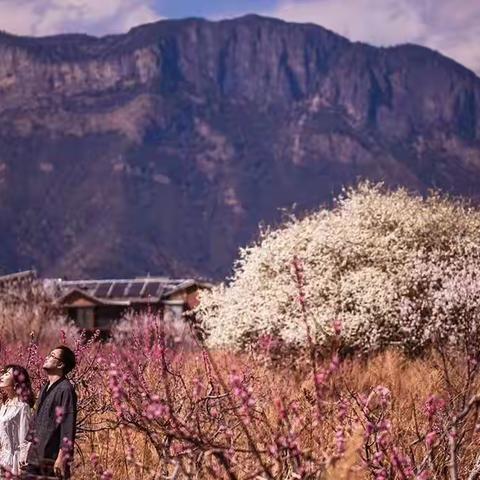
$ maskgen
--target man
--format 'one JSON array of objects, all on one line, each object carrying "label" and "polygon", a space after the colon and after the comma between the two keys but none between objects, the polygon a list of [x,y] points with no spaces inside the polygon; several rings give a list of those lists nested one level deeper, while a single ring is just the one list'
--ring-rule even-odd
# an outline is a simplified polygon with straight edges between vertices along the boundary
[{"label": "man", "polygon": [[75,368],[76,361],[74,353],[67,347],[62,345],[55,348],[47,355],[43,367],[48,376],[48,382],[41,390],[35,408],[35,414],[32,425],[32,443],[28,452],[23,479],[33,479],[39,476],[53,476],[66,479],[70,478],[70,464],[73,453],[73,447],[75,439],[77,407],[77,397],[73,386],[65,376]]}]

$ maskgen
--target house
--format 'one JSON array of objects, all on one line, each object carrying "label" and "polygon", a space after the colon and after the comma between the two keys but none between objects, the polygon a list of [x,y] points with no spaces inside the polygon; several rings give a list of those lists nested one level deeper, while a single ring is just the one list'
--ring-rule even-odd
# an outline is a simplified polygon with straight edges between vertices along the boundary
[{"label": "house", "polygon": [[107,335],[112,326],[128,312],[135,313],[147,312],[161,315],[165,319],[176,321],[182,320],[183,313],[197,306],[199,290],[211,288],[210,284],[192,279],[172,279],[164,277],[140,277],[131,279],[89,280],[56,280],[55,288],[56,292],[56,303],[76,324],[80,328],[90,331],[98,330]]},{"label": "house", "polygon": [[193,279],[175,279],[151,276],[128,279],[90,280],[39,279],[34,271],[26,271],[8,275],[0,276],[0,296],[2,291],[8,292],[11,287],[28,287],[34,284],[41,284],[51,301],[56,306],[72,319],[79,328],[92,332],[98,330],[105,336],[109,334],[112,326],[128,313],[152,313],[160,315],[166,320],[175,322],[184,321],[183,314],[198,305],[198,295],[201,290],[211,288],[211,284]]}]

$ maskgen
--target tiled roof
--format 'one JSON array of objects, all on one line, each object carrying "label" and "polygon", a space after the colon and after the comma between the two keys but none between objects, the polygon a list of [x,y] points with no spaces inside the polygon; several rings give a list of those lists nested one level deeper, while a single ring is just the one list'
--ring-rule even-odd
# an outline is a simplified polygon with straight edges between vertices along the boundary
[{"label": "tiled roof", "polygon": [[104,304],[156,303],[178,291],[197,285],[201,288],[207,288],[211,286],[207,283],[197,281],[193,279],[174,279],[163,277],[141,277],[143,278],[125,279],[83,280],[58,280],[54,281],[56,296],[59,302],[67,296],[74,292],[83,293],[90,298],[95,299]]},{"label": "tiled roof", "polygon": [[0,276],[0,287],[18,283],[40,281],[48,293],[60,303],[73,292],[77,292],[106,305],[130,305],[136,303],[156,303],[167,298],[176,292],[184,290],[192,286],[197,286],[201,288],[211,288],[212,285],[206,282],[193,279],[175,279],[164,277],[156,277],[152,276],[129,279],[78,280],[48,279],[38,279],[35,271],[29,270]]},{"label": "tiled roof", "polygon": [[23,271],[0,276],[0,285],[15,283],[27,281],[28,282],[35,280],[37,276],[35,270],[26,270],[28,271]]}]

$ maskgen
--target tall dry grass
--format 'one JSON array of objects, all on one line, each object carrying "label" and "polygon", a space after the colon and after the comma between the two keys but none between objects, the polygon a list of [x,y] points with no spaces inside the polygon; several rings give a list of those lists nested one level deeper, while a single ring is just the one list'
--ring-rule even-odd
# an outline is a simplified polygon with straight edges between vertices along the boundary
[{"label": "tall dry grass", "polygon": [[[213,360],[225,385],[233,370],[247,378],[255,400],[247,427],[258,451],[267,450],[273,439],[282,431],[279,404],[283,405],[292,422],[298,422],[292,427],[298,449],[311,468],[299,475],[293,463],[284,458],[277,464],[272,460],[270,470],[273,478],[367,479],[372,478],[451,478],[448,438],[439,441],[425,467],[431,466],[430,474],[421,476],[426,469],[403,475],[393,468],[387,468],[385,477],[374,472],[365,462],[367,454],[366,417],[357,403],[380,385],[387,388],[391,395],[391,401],[382,414],[391,422],[391,441],[386,448],[394,447],[413,459],[417,467],[428,453],[425,438],[432,429],[425,413],[425,403],[433,394],[445,400],[446,407],[438,416],[442,431],[439,435],[448,434],[448,424],[478,389],[478,379],[466,381],[466,366],[461,357],[444,359],[439,353],[433,352],[420,359],[407,358],[399,352],[388,351],[369,358],[352,358],[344,360],[329,380],[321,399],[321,417],[317,416],[314,381],[308,368],[292,370],[288,365],[274,367],[257,357],[220,352],[213,353]],[[208,448],[208,444],[197,446],[183,440],[172,450],[170,458],[162,458],[158,451],[158,439],[153,441],[149,434],[160,431],[152,421],[151,432],[144,431],[132,422],[128,426],[84,434],[79,446],[83,454],[77,457],[76,478],[87,479],[95,475],[93,464],[101,466],[98,471],[118,479],[184,478],[207,479],[232,478],[269,478],[261,469],[238,424],[231,463],[233,476],[219,465],[214,456],[214,447]],[[468,478],[475,462],[479,438],[475,425],[477,416],[473,413],[461,426],[461,443],[456,452],[458,463],[458,478]],[[178,359],[174,374],[181,375],[187,390],[194,390],[196,383],[205,375],[203,354],[190,352]],[[90,418],[92,427],[115,423],[115,415],[112,411],[107,422],[104,414]],[[345,448],[338,456],[336,433],[344,427]],[[338,407],[340,398],[348,403],[346,417],[339,422]],[[159,395],[163,393],[160,378],[149,378]],[[267,461],[274,455],[267,451],[263,456]],[[177,460],[184,455],[183,466]],[[165,435],[159,443],[168,441]],[[233,425],[226,419],[225,425]],[[244,448],[248,453],[239,453]]]}]

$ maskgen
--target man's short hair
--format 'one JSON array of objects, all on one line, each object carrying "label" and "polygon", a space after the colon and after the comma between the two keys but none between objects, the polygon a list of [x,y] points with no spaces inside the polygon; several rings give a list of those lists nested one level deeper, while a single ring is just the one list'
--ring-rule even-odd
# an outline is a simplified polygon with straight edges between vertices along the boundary
[{"label": "man's short hair", "polygon": [[72,371],[75,368],[76,364],[75,354],[71,349],[64,345],[61,345],[54,348],[53,350],[61,350],[61,360],[64,365],[63,370],[63,374],[66,375]]}]

